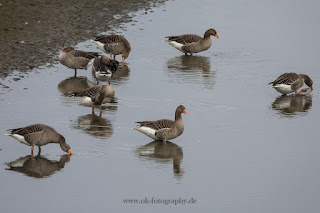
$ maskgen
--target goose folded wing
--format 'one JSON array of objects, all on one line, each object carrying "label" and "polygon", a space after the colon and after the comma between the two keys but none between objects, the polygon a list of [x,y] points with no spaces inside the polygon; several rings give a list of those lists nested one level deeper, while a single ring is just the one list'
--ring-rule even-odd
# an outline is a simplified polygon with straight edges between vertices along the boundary
[{"label": "goose folded wing", "polygon": [[166,38],[169,38],[169,41],[174,41],[181,44],[189,44],[197,42],[202,39],[201,38],[201,37],[197,35],[193,34],[184,34],[186,35],[176,36],[170,36]]},{"label": "goose folded wing", "polygon": [[172,128],[174,126],[174,122],[170,120],[164,119],[163,120],[151,121],[146,121],[136,122],[138,123],[142,126],[152,128],[150,129],[158,130],[168,128]]},{"label": "goose folded wing", "polygon": [[273,84],[273,86],[277,85],[278,84],[285,84],[290,85],[297,81],[299,77],[299,75],[295,73],[285,73],[281,75],[274,81],[269,83],[269,84]]}]

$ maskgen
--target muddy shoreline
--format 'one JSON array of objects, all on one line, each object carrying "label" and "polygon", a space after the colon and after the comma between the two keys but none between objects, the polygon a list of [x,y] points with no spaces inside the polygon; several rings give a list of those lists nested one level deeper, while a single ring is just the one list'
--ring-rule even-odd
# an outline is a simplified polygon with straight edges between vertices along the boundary
[{"label": "muddy shoreline", "polygon": [[0,77],[4,78],[15,70],[25,72],[32,68],[47,64],[57,60],[57,53],[65,47],[74,45],[78,43],[92,38],[102,32],[109,31],[118,27],[119,24],[132,21],[132,17],[128,14],[144,9],[146,14],[153,7],[162,5],[167,0],[120,0],[114,1],[110,0],[82,1],[68,0],[70,1],[54,0],[47,0],[13,1],[2,1],[0,5],[0,59]]}]

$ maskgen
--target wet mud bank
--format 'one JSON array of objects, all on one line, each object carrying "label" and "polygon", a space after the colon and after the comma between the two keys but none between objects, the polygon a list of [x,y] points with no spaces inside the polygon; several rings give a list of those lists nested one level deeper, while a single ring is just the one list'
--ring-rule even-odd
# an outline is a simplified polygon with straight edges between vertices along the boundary
[{"label": "wet mud bank", "polygon": [[146,14],[153,7],[161,6],[166,0],[119,0],[115,1],[111,0],[79,1],[72,0],[68,1],[56,0],[32,0],[27,2],[19,0],[15,1],[8,1],[2,1],[0,5],[0,59],[0,77],[4,78],[14,70],[27,71],[31,69],[57,60],[57,52],[64,47],[71,46],[91,38],[102,32],[109,31],[118,28],[121,23],[130,22],[133,17],[132,13],[144,9]]}]

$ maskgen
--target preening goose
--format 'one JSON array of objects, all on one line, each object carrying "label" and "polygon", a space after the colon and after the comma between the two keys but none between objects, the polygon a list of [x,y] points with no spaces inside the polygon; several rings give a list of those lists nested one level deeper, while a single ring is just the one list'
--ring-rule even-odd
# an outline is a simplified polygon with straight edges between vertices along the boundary
[{"label": "preening goose", "polygon": [[119,62],[115,60],[109,58],[105,56],[101,56],[101,58],[98,57],[94,60],[92,68],[92,73],[93,77],[97,80],[97,85],[99,84],[99,80],[102,81],[108,81],[110,86],[112,75],[115,73],[119,66]]},{"label": "preening goose", "polygon": [[70,68],[76,69],[75,70],[75,77],[77,74],[77,69],[83,69],[87,70],[87,67],[92,64],[96,56],[97,57],[98,57],[98,53],[92,52],[87,52],[79,50],[76,50],[72,47],[67,47],[60,53],[59,58],[60,63]]},{"label": "preening goose", "polygon": [[54,129],[51,127],[44,124],[34,124],[25,127],[14,129],[10,129],[10,134],[5,134],[14,138],[20,142],[26,145],[31,146],[31,154],[33,155],[34,146],[38,146],[39,148],[39,155],[41,151],[41,146],[45,145],[49,143],[59,143],[62,150],[72,155],[73,154],[71,151],[70,146],[66,143],[65,138]]},{"label": "preening goose", "polygon": [[212,43],[212,41],[210,37],[212,35],[218,38],[220,38],[219,37],[214,29],[208,29],[205,33],[203,38],[195,34],[187,34],[176,36],[167,36],[168,40],[165,41],[168,42],[168,43],[186,55],[189,53],[191,55],[194,53],[196,53],[204,51],[210,48]]},{"label": "preening goose", "polygon": [[305,74],[289,73],[285,73],[281,75],[278,78],[272,82],[268,83],[270,84],[279,92],[285,95],[294,92],[298,95],[302,92],[307,92],[309,88],[307,88],[301,89],[298,93],[298,89],[299,89],[305,84],[310,87],[311,91],[313,90],[313,82],[309,76]]},{"label": "preening goose", "polygon": [[117,54],[118,55],[122,54],[122,62],[128,57],[131,51],[131,46],[127,39],[123,36],[119,35],[100,35],[102,36],[98,36],[92,41],[97,45],[99,49],[108,54],[110,54],[110,56],[111,58],[113,54],[114,56],[114,60]]},{"label": "preening goose", "polygon": [[175,112],[175,119],[174,121],[166,119],[164,119],[153,121],[145,121],[135,122],[141,125],[140,126],[133,129],[138,131],[142,133],[155,140],[161,140],[164,142],[175,138],[179,136],[183,133],[184,129],[184,123],[182,119],[181,113],[183,113],[187,114],[187,113],[184,106],[180,105],[181,106],[178,106]]},{"label": "preening goose", "polygon": [[92,107],[92,114],[94,114],[94,108],[95,106],[99,106],[100,112],[100,117],[102,114],[102,108],[101,104],[111,101],[115,94],[115,91],[112,86],[108,85],[98,85],[93,87],[92,87],[85,90],[81,92],[75,94],[76,97],[85,97],[80,100],[80,105]]}]

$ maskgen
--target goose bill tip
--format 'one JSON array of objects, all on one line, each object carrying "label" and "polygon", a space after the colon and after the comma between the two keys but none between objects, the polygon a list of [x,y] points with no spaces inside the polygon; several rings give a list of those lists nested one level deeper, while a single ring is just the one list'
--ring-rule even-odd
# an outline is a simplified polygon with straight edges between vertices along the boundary
[{"label": "goose bill tip", "polygon": [[184,108],[183,113],[188,114]]},{"label": "goose bill tip", "polygon": [[73,155],[72,151],[71,150],[70,148],[67,152],[71,155]]}]

